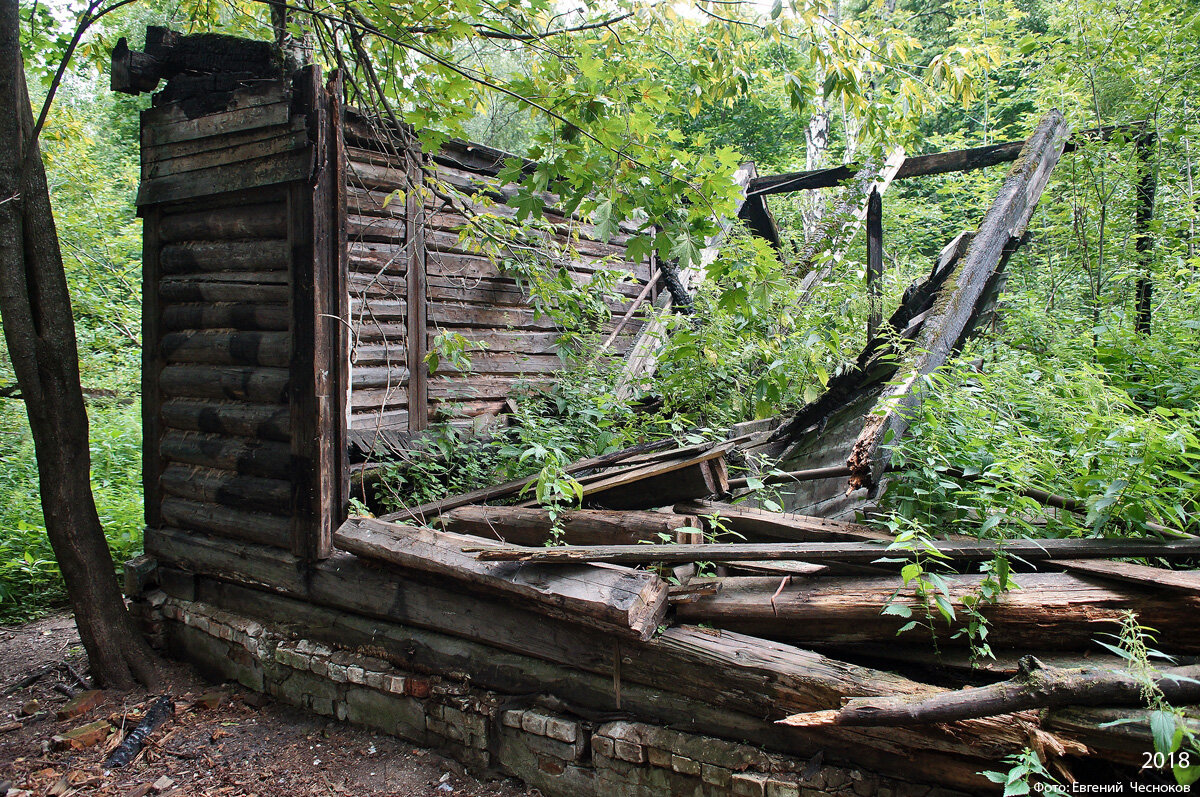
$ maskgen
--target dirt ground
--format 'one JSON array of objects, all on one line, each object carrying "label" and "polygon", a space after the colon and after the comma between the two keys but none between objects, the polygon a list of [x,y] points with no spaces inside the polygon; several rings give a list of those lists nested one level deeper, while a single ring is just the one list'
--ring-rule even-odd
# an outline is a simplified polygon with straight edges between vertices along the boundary
[{"label": "dirt ground", "polygon": [[[106,773],[99,765],[156,699],[145,692],[105,693],[105,702],[72,719],[58,720],[55,713],[67,703],[67,693],[84,691],[71,671],[87,679],[87,662],[71,616],[57,616],[16,628],[0,628],[0,797],[103,795],[119,797],[164,797],[335,795],[341,797],[515,797],[541,794],[512,780],[484,782],[472,777],[457,762],[391,737],[302,712],[236,686],[208,684],[188,667],[169,662],[166,680],[177,712],[151,736],[145,750],[128,766]],[[52,737],[98,720],[107,720],[117,730],[90,747],[61,749]],[[13,689],[23,679],[43,672],[33,683]]]}]

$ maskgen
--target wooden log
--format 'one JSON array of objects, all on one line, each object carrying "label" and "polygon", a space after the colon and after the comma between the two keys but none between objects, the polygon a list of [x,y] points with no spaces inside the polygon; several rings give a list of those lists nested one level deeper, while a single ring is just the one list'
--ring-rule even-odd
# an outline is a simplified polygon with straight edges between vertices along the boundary
[{"label": "wooden log", "polygon": [[273,305],[267,304],[224,303],[220,304],[172,304],[163,309],[163,324],[165,329],[172,331],[229,329],[241,331],[285,331],[289,329],[290,315],[288,306],[284,304]]},{"label": "wooden log", "polygon": [[289,374],[286,368],[224,367],[185,365],[174,365],[163,368],[159,382],[164,395],[175,398],[226,399],[273,404],[286,402]]},{"label": "wooden log", "polygon": [[175,243],[185,241],[226,241],[240,239],[264,240],[286,238],[285,206],[277,201],[249,206],[221,207],[185,212],[165,214],[160,221],[159,233],[164,243]]},{"label": "wooden log", "polygon": [[468,505],[449,510],[438,517],[439,525],[446,531],[520,545],[541,546],[553,538],[552,529],[556,522],[561,530],[561,542],[571,545],[613,544],[635,544],[661,541],[663,535],[673,536],[676,529],[684,527],[697,527],[699,523],[696,517],[654,512],[596,510],[576,510],[561,512],[554,521],[546,509]]},{"label": "wooden log", "polygon": [[291,336],[286,332],[188,331],[163,335],[160,347],[166,362],[226,365],[240,365],[274,367],[288,367],[291,356]]},{"label": "wooden log", "polygon": [[178,464],[166,465],[162,472],[161,483],[164,491],[177,497],[197,502],[215,504],[227,507],[284,512],[288,512],[291,506],[292,486],[291,481],[258,477],[222,470],[218,470]]},{"label": "wooden log", "polygon": [[[305,568],[286,552],[242,543],[210,539],[164,527],[147,533],[147,551],[167,565],[241,584],[266,585],[272,593],[246,590],[227,597],[229,610],[273,611],[279,620],[313,619],[307,627],[333,641],[355,643],[384,645],[406,665],[415,663],[420,671],[465,673],[473,682],[493,684],[498,691],[559,693],[565,700],[630,711],[654,720],[680,723],[699,732],[749,741],[783,752],[814,754],[818,749],[835,752],[837,759],[916,778],[910,760],[918,757],[921,771],[936,773],[943,784],[977,790],[984,781],[976,774],[986,763],[1027,746],[1030,727],[1005,718],[924,729],[827,728],[818,732],[775,725],[769,721],[804,709],[836,707],[843,696],[937,690],[896,675],[845,663],[783,644],[707,628],[671,628],[651,641],[624,640],[511,606],[380,571],[344,554]],[[614,679],[622,684],[620,702],[614,700]],[[545,662],[566,667],[558,678]],[[219,597],[206,589],[204,600]]]},{"label": "wooden log", "polygon": [[176,429],[287,442],[290,438],[289,419],[289,408],[284,405],[265,405],[172,399],[163,403],[161,409],[163,424]]},{"label": "wooden log", "polygon": [[303,131],[307,129],[307,120],[303,117],[295,117],[285,124],[257,127],[216,136],[195,139],[156,146],[142,146],[141,151],[141,164],[150,164],[175,158],[208,153],[230,147],[234,147],[275,138],[286,133]]},{"label": "wooden log", "polygon": [[[884,540],[845,542],[675,544],[624,546],[555,546],[536,549],[513,547],[480,551],[480,561],[524,561],[550,563],[567,563],[585,561],[625,564],[666,563],[684,563],[697,561],[728,562],[761,560],[822,562],[873,563],[884,557],[904,560],[917,557],[917,552],[903,549],[888,549]],[[947,562],[974,562],[991,560],[1001,549],[1016,558],[1031,561],[1065,558],[1159,557],[1164,558],[1191,558],[1200,555],[1200,541],[1165,542],[1147,539],[1045,539],[998,542],[990,541],[933,542],[919,554],[931,556],[934,548]]]},{"label": "wooden log", "polygon": [[241,510],[209,503],[167,497],[161,503],[161,515],[164,522],[174,527],[229,537],[263,545],[286,548],[290,545],[290,523],[288,517],[260,512]]},{"label": "wooden log", "polygon": [[[766,485],[795,483],[847,476],[852,472],[845,466],[832,466],[828,467],[765,474],[754,478]],[[730,490],[736,490],[746,489],[749,485],[750,477],[730,478]]]},{"label": "wooden log", "polygon": [[[1149,721],[1152,713],[1149,709],[1085,707],[1077,706],[1050,710],[1044,713],[1043,725],[1053,733],[1066,735],[1086,745],[1098,759],[1141,769],[1146,763],[1147,755],[1156,751]],[[1184,720],[1192,734],[1200,734],[1200,721],[1190,717]]]},{"label": "wooden log", "polygon": [[309,143],[307,130],[294,130],[281,126],[273,129],[274,135],[258,137],[253,140],[239,143],[231,141],[223,146],[192,154],[183,154],[172,157],[162,157],[165,153],[156,153],[159,157],[152,161],[143,160],[141,172],[143,180],[147,181],[190,174],[195,175],[211,169],[276,158],[306,147]]},{"label": "wooden log", "polygon": [[206,115],[191,119],[170,118],[169,113],[149,114],[142,128],[141,142],[143,147],[151,147],[275,125],[287,125],[291,119],[289,97],[279,101],[231,110],[226,112]]},{"label": "wooden log", "polygon": [[[704,622],[739,632],[762,635],[799,644],[836,644],[873,642],[894,637],[894,644],[929,645],[930,631],[918,629],[894,636],[910,619],[881,613],[886,606],[906,607],[918,621],[926,616],[926,603],[896,578],[854,578],[792,579],[777,596],[780,578],[725,578],[720,593],[677,608],[677,617],[684,622]],[[1198,599],[1111,586],[1065,574],[1032,574],[1016,576],[1021,589],[1006,592],[996,604],[981,606],[980,611],[988,620],[988,643],[995,649],[1093,650],[1097,635],[1118,632],[1126,611],[1134,611],[1142,624],[1158,630],[1159,647],[1167,652],[1200,653],[1200,644],[1192,630],[1194,613],[1200,608]],[[965,636],[951,637],[966,625],[961,612],[951,624],[935,616],[931,623],[941,645],[966,645]],[[954,607],[960,605],[961,597],[977,590],[982,576],[974,575],[944,575]]]},{"label": "wooden log", "polygon": [[363,518],[349,518],[334,535],[335,546],[366,558],[381,560],[403,568],[445,577],[467,589],[497,595],[555,617],[633,635],[644,640],[653,635],[664,618],[667,607],[667,584],[650,572],[614,568],[578,567],[558,573],[550,569],[534,566],[491,565],[477,561],[459,550],[479,538]]},{"label": "wooden log", "polygon": [[[893,726],[938,723],[1004,714],[1022,710],[1076,706],[1144,706],[1148,680],[1127,671],[1109,668],[1079,668],[1069,669],[1047,666],[1032,656],[1024,656],[1020,663],[1020,672],[1013,679],[985,686],[915,698],[881,697],[851,699],[838,709],[798,714],[779,720],[781,724],[796,726],[849,725]],[[1200,666],[1166,668],[1148,678],[1168,704],[1183,705],[1200,700]]]},{"label": "wooden log", "polygon": [[938,301],[924,323],[909,359],[898,369],[902,377],[899,383],[885,391],[867,420],[846,462],[856,474],[851,477],[851,487],[876,486],[890,460],[890,450],[887,445],[900,438],[908,428],[910,410],[921,401],[925,377],[944,364],[955,349],[978,311],[978,305],[1011,240],[1022,236],[1069,136],[1069,127],[1060,113],[1052,111],[1044,117],[1023,148],[1018,163],[1014,166],[974,237],[964,258],[952,277],[953,291]]},{"label": "wooden log", "polygon": [[135,204],[141,207],[289,183],[308,180],[314,172],[314,153],[311,146],[289,152],[241,162],[216,166],[197,172],[190,172],[142,181]]},{"label": "wooden log", "polygon": [[890,542],[891,537],[859,524],[796,514],[772,512],[747,506],[707,501],[688,501],[674,505],[674,511],[680,514],[701,516],[716,515],[722,525],[743,536],[747,542],[781,540],[818,542],[823,541],[866,541],[870,540]]},{"label": "wooden log", "polygon": [[[383,516],[380,520],[399,521],[416,520],[421,523],[426,523],[443,512],[458,507],[497,499],[518,493],[536,481],[536,476],[518,479],[431,502],[406,510]],[[671,439],[640,444],[611,453],[576,461],[564,469],[567,474],[575,474],[585,470],[609,466],[643,453],[671,448],[676,444]]]},{"label": "wooden log", "polygon": [[286,304],[289,294],[287,286],[281,282],[267,284],[237,281],[210,281],[184,278],[164,280],[159,283],[159,294],[163,302],[178,303],[252,302],[259,304]]},{"label": "wooden log", "polygon": [[164,459],[169,461],[283,480],[291,478],[293,465],[288,442],[252,439],[199,432],[168,430],[161,438],[160,451]]},{"label": "wooden log", "polygon": [[162,247],[161,256],[162,273],[167,275],[198,272],[237,271],[284,271],[289,267],[290,251],[288,243],[283,240],[227,240],[223,241],[205,241],[167,244]]},{"label": "wooden log", "polygon": [[883,243],[882,202],[879,190],[874,188],[869,196],[866,216],[867,258],[866,280],[869,304],[869,310],[867,326],[867,340],[873,339],[878,331],[882,320],[882,302],[881,287],[883,276]]}]

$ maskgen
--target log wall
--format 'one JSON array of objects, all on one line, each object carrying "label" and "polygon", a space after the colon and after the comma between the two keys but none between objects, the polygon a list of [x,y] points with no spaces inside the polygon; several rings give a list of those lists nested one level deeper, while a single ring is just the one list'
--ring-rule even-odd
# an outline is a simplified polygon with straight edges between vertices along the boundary
[{"label": "log wall", "polygon": [[[145,506],[149,531],[167,527],[279,547],[309,559],[328,555],[331,529],[341,521],[341,456],[335,446],[341,432],[337,357],[340,324],[335,323],[341,288],[337,214],[339,185],[336,86],[323,87],[319,69],[307,68],[293,78],[239,91],[222,112],[189,119],[179,104],[156,105],[142,116],[142,181],[137,203],[144,220],[143,397]],[[329,446],[318,442],[328,432],[334,437]]]},{"label": "log wall", "polygon": [[[506,399],[520,381],[542,382],[562,366],[556,350],[560,331],[531,307],[528,296],[504,267],[459,239],[468,222],[461,211],[445,203],[446,185],[472,195],[502,200],[512,191],[495,177],[507,155],[485,147],[450,140],[433,157],[416,153],[398,140],[351,114],[347,121],[347,221],[352,339],[349,429],[354,440],[368,450],[378,432],[392,438],[421,431],[438,419],[469,425],[474,419],[504,412]],[[613,331],[651,277],[651,264],[626,261],[623,234],[603,243],[590,224],[548,209],[547,218],[556,225],[555,244],[575,250],[569,271],[581,283],[602,267],[625,272],[628,278],[617,287],[622,297],[609,303],[612,316],[599,332],[605,337]],[[463,374],[444,364],[432,374],[423,360],[439,335],[455,333],[480,346],[471,352],[472,372]],[[608,349],[616,357],[628,351],[645,315],[639,310]],[[502,204],[486,211],[510,216],[515,211]],[[422,202],[416,186],[427,185]],[[421,328],[419,338],[409,332]]]}]

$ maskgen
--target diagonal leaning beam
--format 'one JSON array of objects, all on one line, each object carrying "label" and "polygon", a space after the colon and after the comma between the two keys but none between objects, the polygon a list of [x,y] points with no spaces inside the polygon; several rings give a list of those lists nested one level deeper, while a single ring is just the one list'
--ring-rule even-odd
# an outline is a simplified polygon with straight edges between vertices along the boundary
[{"label": "diagonal leaning beam", "polygon": [[926,376],[944,364],[961,343],[986,300],[988,287],[1014,241],[1021,239],[1071,133],[1061,113],[1054,109],[1045,115],[1023,147],[993,203],[981,223],[965,255],[926,318],[914,347],[898,371],[899,382],[884,392],[869,415],[847,461],[853,487],[875,487],[891,459],[888,444],[902,436],[909,426],[910,410],[921,402]]}]

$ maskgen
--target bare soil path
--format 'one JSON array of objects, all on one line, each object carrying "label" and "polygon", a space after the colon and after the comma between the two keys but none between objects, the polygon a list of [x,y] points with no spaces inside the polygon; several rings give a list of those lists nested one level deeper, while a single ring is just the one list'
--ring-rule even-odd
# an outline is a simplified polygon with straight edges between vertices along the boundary
[{"label": "bare soil path", "polygon": [[[248,797],[320,795],[343,797],[510,797],[540,794],[512,780],[485,782],[469,775],[458,763],[398,739],[293,709],[235,685],[208,684],[189,668],[169,661],[166,679],[178,710],[155,734],[139,757],[122,769],[106,773],[99,766],[125,730],[130,730],[155,698],[145,692],[105,693],[105,702],[72,719],[58,720],[55,713],[67,703],[66,691],[82,691],[70,669],[87,679],[87,663],[72,618],[65,614],[18,627],[0,627],[0,797],[111,795],[118,797]],[[80,749],[58,749],[52,737],[98,720],[106,720],[119,730],[100,743]],[[43,673],[29,685],[11,688],[39,671]]]}]

